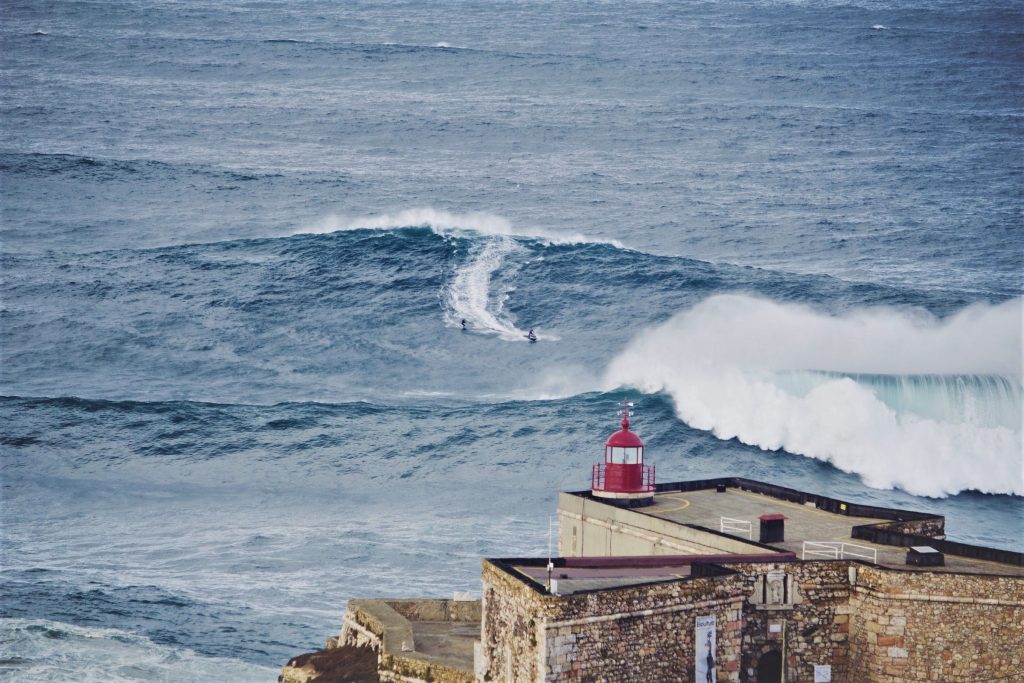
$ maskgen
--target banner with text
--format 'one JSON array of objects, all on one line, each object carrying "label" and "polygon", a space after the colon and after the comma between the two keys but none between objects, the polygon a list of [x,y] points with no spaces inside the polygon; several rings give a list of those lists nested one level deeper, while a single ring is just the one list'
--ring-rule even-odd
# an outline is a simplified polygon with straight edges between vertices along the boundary
[{"label": "banner with text", "polygon": [[710,616],[696,617],[695,679],[696,683],[715,683],[717,677],[716,624],[716,616]]}]

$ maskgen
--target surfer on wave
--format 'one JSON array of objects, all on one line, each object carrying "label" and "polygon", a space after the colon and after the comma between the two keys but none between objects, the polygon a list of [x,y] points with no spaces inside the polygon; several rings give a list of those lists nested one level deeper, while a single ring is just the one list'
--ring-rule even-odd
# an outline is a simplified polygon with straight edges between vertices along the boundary
[{"label": "surfer on wave", "polygon": [[532,343],[537,341],[537,337],[535,333],[534,328],[531,327],[525,337]]}]

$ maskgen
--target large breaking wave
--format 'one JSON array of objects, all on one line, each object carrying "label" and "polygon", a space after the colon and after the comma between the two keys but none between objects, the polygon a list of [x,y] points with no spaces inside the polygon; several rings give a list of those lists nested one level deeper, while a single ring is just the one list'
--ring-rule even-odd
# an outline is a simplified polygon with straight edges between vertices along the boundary
[{"label": "large breaking wave", "polygon": [[782,449],[833,463],[842,470],[859,474],[869,487],[900,488],[918,495],[941,496],[965,490],[1023,495],[1021,428],[1021,299],[997,305],[974,305],[942,321],[920,310],[874,308],[832,317],[798,305],[782,304],[745,295],[718,295],[640,334],[610,365],[605,378],[608,386],[631,385],[648,392],[667,391],[674,399],[678,416],[689,425],[768,450]]},{"label": "large breaking wave", "polygon": [[296,233],[321,233],[365,229],[390,229],[425,226],[442,235],[471,232],[486,236],[531,238],[549,244],[609,244],[621,248],[622,244],[617,240],[547,229],[540,227],[518,227],[506,218],[485,212],[454,213],[427,207],[404,209],[397,212],[357,217],[329,216],[316,225],[296,231]]}]

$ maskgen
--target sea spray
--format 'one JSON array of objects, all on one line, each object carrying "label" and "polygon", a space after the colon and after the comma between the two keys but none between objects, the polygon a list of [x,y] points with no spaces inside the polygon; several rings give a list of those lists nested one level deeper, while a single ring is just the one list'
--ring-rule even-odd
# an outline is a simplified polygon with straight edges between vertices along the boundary
[{"label": "sea spray", "polygon": [[721,295],[709,299],[640,334],[609,366],[605,380],[608,386],[631,385],[647,392],[666,391],[673,397],[679,417],[692,426],[768,450],[783,449],[830,462],[843,470],[859,474],[868,485],[878,488],[898,487],[918,495],[939,496],[970,490],[994,493],[1024,494],[1021,471],[1021,299],[997,305],[974,305],[942,321],[922,311],[882,308],[853,311],[840,316],[825,315],[806,307],[779,303],[743,295]]}]

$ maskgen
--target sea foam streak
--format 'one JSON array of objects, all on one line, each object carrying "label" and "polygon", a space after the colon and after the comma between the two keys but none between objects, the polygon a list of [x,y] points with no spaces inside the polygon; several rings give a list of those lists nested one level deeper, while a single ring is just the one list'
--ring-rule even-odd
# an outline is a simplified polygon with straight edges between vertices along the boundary
[{"label": "sea foam streak", "polygon": [[204,656],[182,648],[158,644],[143,636],[123,630],[85,627],[38,619],[33,620],[0,618],[0,637],[5,646],[8,665],[15,663],[15,679],[23,682],[64,680],[87,681],[213,681],[243,681],[272,680],[278,670],[231,659]]},{"label": "sea foam streak", "polygon": [[940,496],[966,490],[1023,495],[1021,436],[1021,298],[993,306],[976,304],[943,321],[918,310],[870,309],[832,317],[807,308],[740,295],[712,297],[641,334],[609,366],[605,380],[608,387],[630,385],[648,392],[667,391],[674,399],[678,416],[690,425],[766,449],[780,449],[825,460],[846,471],[858,473],[868,485],[879,488],[897,487],[918,495]]}]

